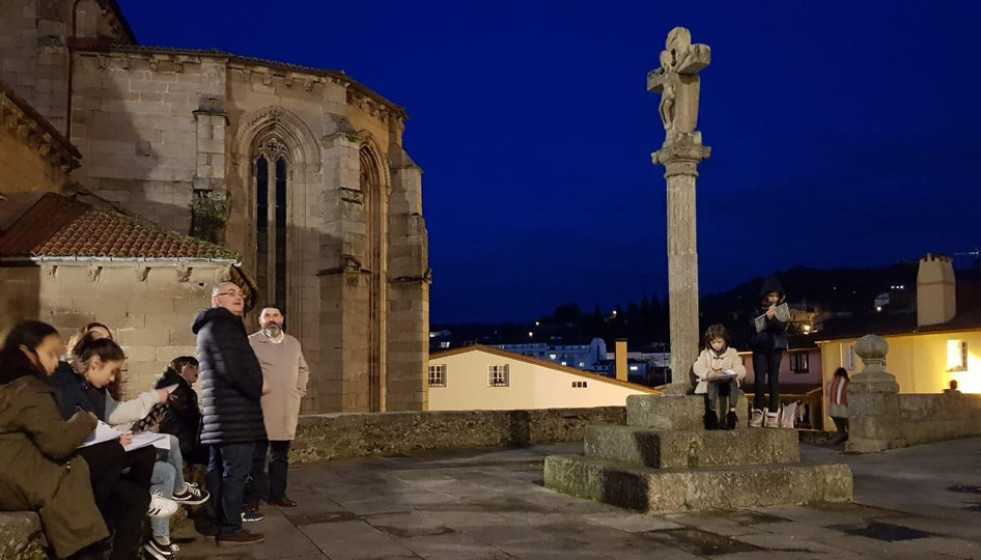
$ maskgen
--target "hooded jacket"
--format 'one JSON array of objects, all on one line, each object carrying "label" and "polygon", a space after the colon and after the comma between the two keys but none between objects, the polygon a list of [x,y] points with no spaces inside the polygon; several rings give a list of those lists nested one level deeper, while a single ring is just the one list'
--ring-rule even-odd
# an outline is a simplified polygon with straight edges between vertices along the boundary
[{"label": "hooded jacket", "polygon": [[177,384],[177,388],[173,392],[160,421],[158,431],[176,436],[179,441],[182,454],[186,457],[191,456],[196,448],[201,421],[201,413],[198,403],[198,396],[190,383],[172,368],[168,367],[154,385],[155,389],[161,389]]},{"label": "hooded jacket", "polygon": [[74,452],[95,428],[96,420],[84,412],[74,413],[68,421],[62,420],[50,385],[33,374],[31,364],[25,360],[9,360],[3,364],[3,381],[13,379],[0,385],[0,511],[32,510],[38,512],[48,540],[59,558],[67,557],[82,548],[107,538],[109,534],[95,503],[87,463]]},{"label": "hooded jacket", "polygon": [[[766,320],[764,330],[756,332],[755,319],[761,315],[765,314],[769,306],[761,305],[752,310],[749,318],[751,337],[751,349],[755,352],[767,352],[775,350],[786,350],[788,346],[788,340],[786,334],[788,323],[780,321],[776,317]],[[777,292],[780,297],[780,303],[784,302],[786,296],[783,286],[777,278],[771,277],[766,279],[759,294],[761,299],[771,292]]]},{"label": "hooded jacket", "polygon": [[202,428],[199,442],[205,445],[252,442],[266,439],[261,402],[263,377],[260,365],[251,346],[242,319],[223,308],[218,307],[201,311],[192,326],[192,330],[197,336],[197,352],[200,369]]}]

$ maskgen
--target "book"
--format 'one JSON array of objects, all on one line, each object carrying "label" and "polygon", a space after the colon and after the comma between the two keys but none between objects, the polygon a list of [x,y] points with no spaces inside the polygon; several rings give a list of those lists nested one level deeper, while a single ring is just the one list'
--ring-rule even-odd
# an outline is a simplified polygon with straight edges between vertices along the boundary
[{"label": "book", "polygon": [[[170,450],[170,440],[168,434],[163,434],[148,432],[143,432],[133,436],[133,441],[123,449],[130,451],[151,445],[159,449]],[[106,442],[107,441],[119,440],[125,433],[116,429],[101,421],[99,421],[94,431],[90,435],[78,448],[86,447]]]},{"label": "book", "polygon": [[[783,303],[775,308],[775,317],[778,321],[786,323],[790,321],[790,311],[787,303]],[[764,313],[754,319],[756,332],[761,332],[766,328],[767,320],[766,314]]]}]

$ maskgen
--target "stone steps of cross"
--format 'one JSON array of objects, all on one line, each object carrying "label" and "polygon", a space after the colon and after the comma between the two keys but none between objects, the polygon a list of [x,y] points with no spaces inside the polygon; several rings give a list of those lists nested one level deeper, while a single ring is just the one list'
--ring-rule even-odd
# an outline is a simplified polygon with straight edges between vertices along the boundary
[{"label": "stone steps of cross", "polygon": [[723,430],[707,431],[703,429],[691,430],[654,430],[632,426],[604,425],[591,425],[586,428],[584,442],[584,453],[588,457],[621,462],[625,465],[650,467],[660,469],[717,467],[770,464],[795,464],[800,462],[798,435],[796,430],[778,429]]},{"label": "stone steps of cross", "polygon": [[[660,430],[696,430],[705,428],[703,420],[705,412],[704,398],[700,395],[633,395],[626,398],[627,418],[627,425]],[[748,418],[746,417],[747,403],[745,396],[741,391],[736,400],[736,409],[739,420],[736,430],[744,430],[748,425]]]},{"label": "stone steps of cross", "polygon": [[849,467],[842,464],[820,465],[785,464],[691,469],[659,469],[631,466],[603,459],[578,455],[554,455],[546,458],[544,468],[544,482],[546,487],[566,494],[632,509],[657,513],[716,510],[730,510],[739,508],[820,502],[848,502],[852,496],[852,476]]}]

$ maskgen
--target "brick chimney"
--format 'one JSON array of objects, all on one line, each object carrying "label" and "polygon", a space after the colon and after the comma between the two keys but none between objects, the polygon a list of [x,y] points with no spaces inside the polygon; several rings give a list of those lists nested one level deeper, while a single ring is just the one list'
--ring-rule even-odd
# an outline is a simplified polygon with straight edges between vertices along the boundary
[{"label": "brick chimney", "polygon": [[926,326],[946,323],[954,318],[956,314],[956,290],[955,277],[951,258],[946,256],[928,254],[920,259],[917,280],[917,326]]},{"label": "brick chimney", "polygon": [[615,342],[615,365],[616,379],[622,381],[628,381],[628,362],[627,339],[617,339]]}]

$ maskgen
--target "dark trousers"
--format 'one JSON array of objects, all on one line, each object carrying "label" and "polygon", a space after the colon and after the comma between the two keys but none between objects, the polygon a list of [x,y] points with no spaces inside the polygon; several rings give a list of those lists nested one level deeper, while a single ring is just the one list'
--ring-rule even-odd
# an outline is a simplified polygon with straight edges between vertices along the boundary
[{"label": "dark trousers", "polygon": [[95,501],[106,523],[114,531],[110,560],[131,560],[139,557],[143,525],[150,502],[149,486],[156,454],[156,449],[150,446],[126,453],[116,440],[80,449],[79,453],[86,461],[89,467]]},{"label": "dark trousers", "polygon": [[264,441],[257,443],[250,476],[250,481],[246,493],[246,502],[252,506],[258,506],[259,501],[276,502],[286,498],[286,490],[288,481],[289,453],[291,441]]},{"label": "dark trousers", "polygon": [[207,477],[207,488],[212,497],[206,504],[206,513],[211,520],[216,523],[221,534],[230,534],[242,531],[242,508],[246,486],[252,463],[255,447],[255,442],[212,444]]},{"label": "dark trousers", "polygon": [[840,435],[844,436],[848,434],[849,427],[849,423],[848,418],[832,417],[832,419],[836,426],[837,431]]},{"label": "dark trousers", "polygon": [[774,349],[766,351],[753,350],[752,358],[755,378],[754,383],[754,409],[763,409],[765,400],[764,396],[768,388],[769,398],[769,412],[776,413],[780,408],[779,389],[779,370],[782,357],[783,349]]}]

